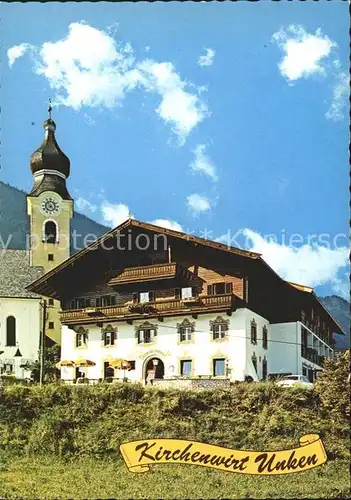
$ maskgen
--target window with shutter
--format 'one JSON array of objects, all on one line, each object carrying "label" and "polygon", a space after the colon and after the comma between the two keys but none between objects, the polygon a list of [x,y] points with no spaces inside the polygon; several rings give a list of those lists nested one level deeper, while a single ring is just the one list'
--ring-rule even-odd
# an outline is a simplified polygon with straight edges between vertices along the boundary
[{"label": "window with shutter", "polygon": [[266,326],[264,326],[262,330],[262,345],[263,349],[267,349],[268,347],[268,331]]},{"label": "window with shutter", "polygon": [[177,328],[179,336],[179,341],[181,342],[192,341],[193,337],[193,333],[195,330],[195,322],[192,322],[185,318],[182,322],[177,324]]},{"label": "window with shutter", "polygon": [[177,299],[181,298],[181,289],[179,288],[175,288],[175,298]]},{"label": "window with shutter", "polygon": [[257,344],[257,325],[254,319],[253,321],[252,319],[251,324],[251,343],[253,344]]},{"label": "window with shutter", "polygon": [[210,321],[210,328],[213,340],[224,338],[225,338],[229,329],[229,320],[226,320],[219,316],[215,319],[216,320]]},{"label": "window with shutter", "polygon": [[232,293],[233,284],[231,283],[226,283],[225,286],[225,293]]},{"label": "window with shutter", "polygon": [[253,354],[252,358],[252,362],[255,369],[257,375],[257,359],[255,354]]},{"label": "window with shutter", "polygon": [[262,362],[262,378],[265,379],[267,378],[268,370],[267,361],[265,356]]},{"label": "window with shutter", "polygon": [[136,328],[136,337],[139,344],[148,343],[150,343],[154,341],[156,336],[157,336],[157,326],[153,325],[150,323],[146,321],[141,325],[137,327]]}]

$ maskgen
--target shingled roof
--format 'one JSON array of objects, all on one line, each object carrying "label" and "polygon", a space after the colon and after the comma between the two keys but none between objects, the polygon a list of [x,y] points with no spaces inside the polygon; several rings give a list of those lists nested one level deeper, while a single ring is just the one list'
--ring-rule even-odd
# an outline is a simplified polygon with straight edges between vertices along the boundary
[{"label": "shingled roof", "polygon": [[26,286],[34,280],[35,280],[45,273],[42,267],[30,267],[29,252],[25,250],[0,250],[0,297],[33,298],[39,298],[40,296],[33,292],[26,290]]}]

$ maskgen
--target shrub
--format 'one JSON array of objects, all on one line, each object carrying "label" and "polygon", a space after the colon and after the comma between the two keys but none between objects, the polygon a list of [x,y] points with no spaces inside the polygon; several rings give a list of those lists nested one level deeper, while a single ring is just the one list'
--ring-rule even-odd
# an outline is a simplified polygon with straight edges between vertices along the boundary
[{"label": "shrub", "polygon": [[315,390],[320,399],[322,407],[332,419],[350,419],[350,413],[350,351],[346,351],[345,353],[339,354],[334,358],[325,360],[324,370],[319,376],[315,385]]}]

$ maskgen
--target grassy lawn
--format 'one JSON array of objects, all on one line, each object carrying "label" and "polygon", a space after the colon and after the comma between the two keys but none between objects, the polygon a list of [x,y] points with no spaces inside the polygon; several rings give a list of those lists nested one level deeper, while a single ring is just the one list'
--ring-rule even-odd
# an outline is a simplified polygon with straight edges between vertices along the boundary
[{"label": "grassy lawn", "polygon": [[347,461],[334,461],[309,471],[284,476],[260,477],[228,473],[194,466],[176,465],[155,465],[150,472],[138,475],[130,473],[119,458],[114,459],[78,458],[65,460],[50,456],[32,458],[24,457],[10,458],[0,457],[0,497],[8,499],[13,498],[69,498],[73,499],[94,498],[150,498],[236,498],[326,498],[349,497],[350,480],[349,465]]}]

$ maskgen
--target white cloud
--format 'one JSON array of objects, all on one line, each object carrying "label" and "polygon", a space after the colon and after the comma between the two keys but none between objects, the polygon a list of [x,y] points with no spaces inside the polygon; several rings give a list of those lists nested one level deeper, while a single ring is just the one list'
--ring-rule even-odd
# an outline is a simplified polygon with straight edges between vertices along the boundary
[{"label": "white cloud", "polygon": [[261,253],[263,258],[283,279],[308,286],[313,287],[325,284],[330,284],[335,287],[340,287],[340,280],[337,274],[344,269],[348,264],[349,249],[345,247],[332,249],[324,246],[305,244],[299,247],[283,245],[263,237],[259,234],[249,229],[244,229],[242,233],[250,242],[249,249],[255,252]]},{"label": "white cloud", "polygon": [[126,221],[129,217],[134,218],[133,214],[130,214],[130,210],[128,206],[124,204],[120,203],[114,204],[104,201],[100,207],[103,219],[103,222],[107,224],[112,227],[115,227]]},{"label": "white cloud", "polygon": [[211,208],[211,204],[209,199],[205,197],[195,193],[190,195],[187,198],[187,205],[189,210],[195,215],[200,214],[198,213],[209,211]]},{"label": "white cloud", "polygon": [[16,60],[24,55],[28,50],[32,48],[31,44],[26,43],[22,43],[22,44],[11,47],[7,52],[9,66],[12,67],[12,66]]},{"label": "white cloud", "polygon": [[195,156],[194,161],[190,165],[191,169],[195,171],[199,171],[210,177],[215,181],[219,180],[218,179],[215,166],[212,162],[208,155],[206,155],[206,144],[198,144],[192,152]]},{"label": "white cloud", "polygon": [[278,66],[282,76],[291,81],[309,77],[314,74],[325,75],[325,69],[323,65],[326,59],[330,56],[332,49],[338,45],[327,36],[322,34],[321,29],[317,29],[315,34],[308,33],[303,26],[291,25],[285,30],[282,28],[277,32],[273,34],[272,39],[283,51],[284,55]]},{"label": "white cloud", "polygon": [[[46,42],[36,50],[37,58],[34,71],[47,79],[50,85],[57,93],[55,98],[56,104],[72,107],[77,110],[83,107],[99,107],[110,108],[122,105],[126,93],[137,89],[155,93],[160,97],[160,102],[155,111],[160,118],[172,126],[173,131],[177,134],[180,144],[184,143],[189,134],[209,113],[206,104],[201,100],[196,86],[182,79],[171,62],[158,62],[151,59],[137,61],[131,43],[117,43],[110,33],[94,28],[83,22],[70,24],[67,37],[56,42]],[[12,46],[12,62],[22,54]]]},{"label": "white cloud", "polygon": [[153,221],[152,220],[151,224],[168,229],[183,232],[182,226],[177,222],[175,221],[164,219],[157,219]]},{"label": "white cloud", "polygon": [[161,98],[161,103],[155,110],[164,121],[169,122],[173,125],[173,130],[178,136],[182,144],[193,128],[201,122],[209,113],[207,106],[202,102],[197,95],[191,93],[186,90],[187,85],[176,72],[173,64],[169,62],[158,63],[152,60],[147,60],[137,65],[138,70],[141,74],[141,81],[146,90],[157,92]]},{"label": "white cloud", "polygon": [[75,205],[77,209],[81,212],[86,213],[92,212],[96,212],[96,211],[98,207],[90,202],[86,199],[82,197],[79,197],[79,198],[75,200]]},{"label": "white cloud", "polygon": [[213,60],[216,52],[215,51],[214,49],[210,48],[206,48],[206,53],[205,55],[201,55],[198,59],[198,65],[202,67],[210,66],[213,64]]},{"label": "white cloud", "polygon": [[333,91],[333,95],[332,102],[329,109],[326,113],[326,118],[334,121],[338,121],[344,118],[344,111],[347,105],[350,89],[349,81],[349,77],[345,72],[340,72],[337,76],[337,81],[334,87]]}]

